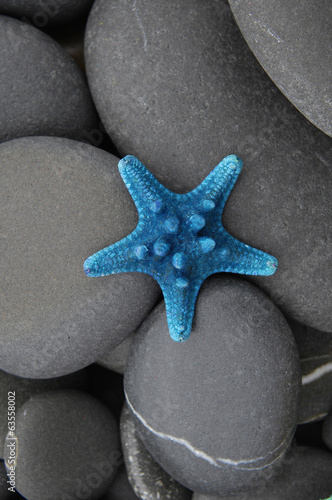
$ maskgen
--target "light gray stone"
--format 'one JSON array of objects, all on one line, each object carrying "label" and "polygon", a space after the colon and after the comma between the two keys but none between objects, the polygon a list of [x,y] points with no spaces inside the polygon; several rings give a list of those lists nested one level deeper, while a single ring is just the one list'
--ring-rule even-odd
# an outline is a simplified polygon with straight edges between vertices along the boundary
[{"label": "light gray stone", "polygon": [[194,491],[212,494],[235,494],[255,487],[263,472],[273,474],[291,441],[294,433],[299,410],[301,381],[298,353],[293,337],[285,318],[265,294],[252,284],[237,278],[219,275],[204,282],[198,297],[192,333],[188,340],[180,344],[173,341],[168,332],[164,304],[157,306],[140,328],[133,342],[127,362],[124,383],[127,401],[133,415],[138,433],[155,460],[177,481]]},{"label": "light gray stone", "polygon": [[50,378],[73,372],[97,360],[137,329],[159,297],[160,290],[155,280],[145,274],[121,274],[99,278],[88,278],[83,271],[83,262],[90,255],[124,237],[134,229],[137,223],[137,211],[117,169],[118,159],[103,151],[86,144],[66,139],[41,137],[12,140],[0,145],[0,197],[2,201],[1,256],[1,281],[0,368],[15,375],[34,378]]}]

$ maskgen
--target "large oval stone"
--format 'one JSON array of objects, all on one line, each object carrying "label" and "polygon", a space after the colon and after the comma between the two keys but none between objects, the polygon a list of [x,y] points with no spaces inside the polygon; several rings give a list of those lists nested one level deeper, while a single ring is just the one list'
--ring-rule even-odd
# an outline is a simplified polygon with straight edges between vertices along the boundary
[{"label": "large oval stone", "polygon": [[0,197],[2,201],[1,254],[1,281],[0,368],[16,375],[35,378],[55,377],[78,370],[102,357],[138,327],[156,302],[160,292],[157,283],[149,276],[137,273],[116,275],[95,279],[87,277],[83,270],[83,263],[90,255],[129,234],[137,224],[137,211],[117,169],[118,158],[86,144],[66,139],[39,137],[12,140],[0,145]]},{"label": "large oval stone", "polygon": [[114,417],[107,407],[93,397],[83,392],[71,390],[57,390],[33,396],[25,403],[17,414],[15,434],[14,438],[8,433],[4,446],[5,462],[8,475],[13,459],[15,464],[15,487],[27,500],[56,500],[72,498],[82,498],[97,500],[106,492],[114,477],[118,467],[122,462],[118,427]]},{"label": "large oval stone", "polygon": [[189,340],[180,344],[173,342],[168,333],[165,311],[163,303],[157,307],[142,326],[134,339],[126,367],[124,384],[128,404],[134,417],[138,432],[144,443],[157,462],[176,480],[193,491],[215,494],[234,494],[254,487],[263,472],[273,472],[293,437],[299,409],[301,380],[298,354],[293,337],[286,321],[280,312],[264,293],[253,285],[236,278],[227,278],[219,276],[205,282],[198,297],[193,329]]},{"label": "large oval stone", "polygon": [[293,4],[285,0],[278,0],[272,3],[260,0],[254,0],[250,2],[243,2],[239,0],[230,0],[231,8],[242,33],[258,60],[278,87],[301,112],[312,122],[327,134],[332,135],[332,90],[331,86],[332,74],[332,53],[329,49],[331,44],[331,30],[332,4],[328,0],[318,3],[313,0],[303,0],[297,4]]},{"label": "large oval stone", "polygon": [[19,137],[38,135],[61,136],[88,141],[91,130],[95,129],[97,122],[97,115],[87,86],[83,75],[76,64],[63,48],[49,36],[32,26],[12,18],[0,15],[0,95],[1,107],[0,142]]},{"label": "large oval stone", "polygon": [[92,8],[87,26],[85,47],[87,74],[94,100],[107,130],[122,154],[134,154],[170,189],[180,192],[193,190],[224,156],[233,153],[243,158],[244,168],[224,210],[224,225],[229,232],[245,243],[274,255],[279,261],[278,271],[271,277],[253,278],[289,316],[320,330],[332,331],[332,256],[331,252],[332,186],[332,141],[303,117],[270,80],[249,49],[240,32],[226,2],[210,0],[143,0],[138,2],[98,0]]}]

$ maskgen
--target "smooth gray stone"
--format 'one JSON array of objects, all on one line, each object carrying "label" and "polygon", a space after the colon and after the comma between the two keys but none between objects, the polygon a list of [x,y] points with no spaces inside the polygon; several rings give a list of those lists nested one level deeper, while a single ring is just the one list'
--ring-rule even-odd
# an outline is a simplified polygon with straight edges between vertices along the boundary
[{"label": "smooth gray stone", "polygon": [[2,201],[1,255],[0,268],[1,278],[0,368],[15,375],[34,378],[50,378],[76,371],[100,358],[138,328],[160,296],[160,289],[154,279],[141,273],[121,274],[99,278],[88,278],[83,271],[83,263],[90,255],[129,234],[137,224],[137,211],[117,169],[118,158],[87,144],[60,138],[33,137],[5,142],[0,145],[0,197]]},{"label": "smooth gray stone", "polygon": [[0,13],[19,18],[23,20],[28,20],[34,24],[37,28],[44,28],[48,25],[59,24],[65,23],[77,18],[87,13],[94,0],[29,0],[28,2],[25,0],[0,0]]},{"label": "smooth gray stone", "polygon": [[229,0],[230,6],[241,31],[251,49],[272,80],[293,104],[313,123],[327,134],[332,136],[332,65],[331,32],[332,3],[328,0],[317,2],[313,0],[304,0],[295,3],[284,0],[269,2],[262,0],[253,0],[249,2],[244,2],[240,0]]},{"label": "smooth gray stone", "polygon": [[[59,389],[66,388],[84,390],[88,387],[88,383],[87,370],[83,370],[61,377],[40,380],[23,378],[15,376],[0,370],[0,442],[3,443],[8,431],[8,395],[14,393],[15,401],[15,411],[17,412],[24,403],[33,395],[55,389]],[[3,450],[1,446],[0,451],[0,458],[3,458]]]},{"label": "smooth gray stone", "polygon": [[300,402],[300,366],[296,345],[286,320],[277,308],[263,292],[253,285],[237,278],[219,275],[204,282],[197,301],[193,328],[189,340],[180,344],[171,340],[168,332],[164,304],[158,305],[142,325],[133,342],[127,363],[124,382],[127,401],[135,420],[138,433],[155,460],[177,481],[194,491],[211,494],[233,494],[253,488],[264,471],[273,474],[294,434]]},{"label": "smooth gray stone", "polygon": [[193,494],[193,500],[282,500],[312,500],[325,499],[329,500],[332,490],[332,454],[323,450],[311,447],[302,448],[300,447],[288,454],[280,469],[279,474],[275,479],[265,481],[262,478],[262,483],[260,488],[251,493],[235,496],[210,496],[198,494]]},{"label": "smooth gray stone", "polygon": [[223,220],[225,228],[237,238],[278,258],[279,266],[274,276],[250,278],[263,288],[287,315],[320,330],[332,331],[332,256],[331,251],[332,221],[332,140],[304,118],[270,80],[249,49],[235,22],[228,5],[221,0],[165,0],[116,1],[100,0],[94,4],[88,20],[85,42],[86,69],[91,91],[102,120],[120,153],[136,155],[168,188],[182,193],[195,188],[225,155],[235,153],[244,160],[244,168],[226,205]]},{"label": "smooth gray stone", "polygon": [[323,426],[322,435],[324,441],[327,446],[332,450],[332,411],[331,409],[327,417],[324,422]]},{"label": "smooth gray stone", "polygon": [[[58,390],[32,396],[21,408],[17,414],[16,425],[17,449],[15,475],[16,489],[28,500],[57,500],[68,497],[98,499],[107,491],[115,475],[118,466],[122,463],[118,427],[112,413],[99,401],[86,393],[72,390]],[[7,475],[10,457],[8,445],[15,441],[8,435],[4,447]],[[13,449],[15,455],[15,443]]]},{"label": "smooth gray stone", "polygon": [[121,467],[111,485],[107,493],[103,496],[101,500],[136,500],[139,498],[135,494],[129,482],[125,466],[121,466]]},{"label": "smooth gray stone", "polygon": [[150,500],[154,499],[163,500],[189,500],[193,493],[178,483],[160,467],[148,451],[138,436],[132,414],[125,403],[121,415],[120,427],[122,447],[129,480],[137,496],[142,500]]},{"label": "smooth gray stone", "polygon": [[121,374],[124,374],[126,364],[131,345],[135,335],[135,332],[129,336],[120,344],[115,348],[111,350],[108,354],[101,359],[96,362],[104,367],[114,371]]},{"label": "smooth gray stone", "polygon": [[302,381],[302,386],[301,407],[298,422],[300,424],[322,420],[332,408],[332,334],[316,330],[294,322],[289,322],[296,341],[300,356],[301,361]]},{"label": "smooth gray stone", "polygon": [[49,36],[34,27],[15,19],[0,15],[0,100],[1,104],[0,143],[14,138],[36,135],[58,136],[87,141],[91,130],[95,129],[98,122],[96,112],[84,76],[73,60],[63,48]]}]

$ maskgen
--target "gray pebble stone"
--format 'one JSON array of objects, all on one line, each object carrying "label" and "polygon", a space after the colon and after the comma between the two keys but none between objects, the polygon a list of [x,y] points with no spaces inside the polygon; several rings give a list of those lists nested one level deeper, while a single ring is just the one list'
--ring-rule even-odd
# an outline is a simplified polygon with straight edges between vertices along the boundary
[{"label": "gray pebble stone", "polygon": [[104,367],[114,371],[121,374],[124,374],[126,364],[131,345],[135,335],[135,332],[130,335],[119,345],[113,349],[105,356],[101,359],[96,362]]},{"label": "gray pebble stone", "polygon": [[234,494],[255,487],[263,471],[272,474],[289,445],[295,431],[300,401],[300,370],[298,352],[288,324],[280,312],[264,293],[252,284],[237,278],[219,275],[206,281],[199,293],[192,332],[188,341],[180,344],[171,340],[168,332],[164,304],[158,305],[141,327],[134,340],[127,363],[124,382],[127,401],[133,415],[139,435],[154,458],[172,477],[193,491],[212,494]]},{"label": "gray pebble stone", "polygon": [[82,73],[73,60],[61,46],[50,37],[36,28],[18,20],[4,16],[0,16],[0,97],[1,107],[0,142],[15,138],[35,135],[58,136],[87,141],[91,130],[96,129],[97,115],[87,85]]},{"label": "gray pebble stone", "polygon": [[332,333],[321,332],[300,324],[293,322],[289,322],[295,338],[301,359],[302,385],[301,406],[298,423],[301,424],[318,421],[324,419],[332,408]]},{"label": "gray pebble stone", "polygon": [[[9,395],[14,396],[16,413],[24,403],[33,395],[55,389],[61,389],[63,388],[85,390],[88,386],[88,381],[87,370],[84,369],[66,376],[49,379],[30,379],[15,376],[0,370],[0,442],[3,443],[8,431],[8,407]],[[1,446],[0,451],[0,458],[3,458],[3,450]]]},{"label": "gray pebble stone", "polygon": [[[15,475],[16,489],[28,500],[66,500],[72,498],[99,499],[107,490],[122,460],[117,424],[111,412],[95,398],[83,392],[71,390],[58,390],[32,396],[21,408],[17,415],[16,424],[17,449]],[[14,441],[8,434],[5,443],[5,462],[8,474],[10,462],[9,447]],[[14,454],[16,449],[14,444]]]},{"label": "gray pebble stone", "polygon": [[232,153],[242,157],[245,166],[225,207],[223,220],[226,229],[237,238],[278,258],[280,267],[272,277],[252,277],[253,282],[263,288],[287,315],[320,330],[332,331],[332,263],[331,244],[332,140],[304,118],[271,81],[255,58],[241,35],[227,3],[221,0],[142,0],[138,2],[130,0],[98,0],[91,10],[86,31],[85,48],[87,74],[92,94],[102,120],[120,153],[136,155],[168,188],[178,192],[193,190],[225,156]]},{"label": "gray pebble stone", "polygon": [[299,448],[288,454],[280,469],[278,476],[274,479],[265,481],[262,478],[262,483],[260,488],[251,493],[235,496],[209,496],[196,493],[193,496],[193,500],[280,500],[321,500],[325,499],[329,500],[332,490],[332,454],[323,450],[311,447]]},{"label": "gray pebble stone", "polygon": [[331,2],[327,0],[318,3],[314,0],[303,0],[296,5],[286,0],[278,0],[272,3],[259,0],[244,2],[240,0],[230,0],[229,2],[236,20],[248,44],[260,63],[278,87],[299,110],[312,122],[327,134],[332,135],[332,90],[331,86],[332,74],[331,28],[332,6]]},{"label": "gray pebble stone", "polygon": [[190,500],[193,493],[178,483],[161,468],[148,451],[138,436],[132,414],[125,403],[122,412],[120,426],[122,447],[124,455],[124,459],[130,482],[137,496],[142,500]]},{"label": "gray pebble stone", "polygon": [[2,225],[0,237],[1,249],[1,282],[0,286],[2,315],[0,327],[0,368],[15,375],[34,378],[51,378],[76,371],[100,358],[119,343],[140,325],[159,297],[160,288],[152,277],[139,273],[121,274],[99,278],[88,278],[83,271],[83,263],[88,256],[129,234],[137,224],[137,211],[117,169],[118,159],[103,151],[86,144],[66,139],[39,137],[12,140],[0,145],[0,197],[3,201],[1,217]]},{"label": "gray pebble stone", "polygon": [[49,25],[65,23],[86,14],[94,1],[92,0],[29,0],[28,2],[24,0],[0,0],[0,13],[20,18],[25,21],[28,20],[34,24],[38,28],[44,28]]},{"label": "gray pebble stone", "polygon": [[331,410],[328,415],[324,422],[323,427],[322,433],[323,439],[326,445],[332,450],[332,410]]}]

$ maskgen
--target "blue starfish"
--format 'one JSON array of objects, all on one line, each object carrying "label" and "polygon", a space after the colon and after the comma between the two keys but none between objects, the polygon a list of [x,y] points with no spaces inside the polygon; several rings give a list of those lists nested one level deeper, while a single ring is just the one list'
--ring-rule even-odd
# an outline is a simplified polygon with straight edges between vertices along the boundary
[{"label": "blue starfish", "polygon": [[186,194],[178,194],[166,189],[134,156],[127,156],[120,161],[118,167],[127,188],[133,199],[138,211],[139,221],[135,230],[125,238],[89,257],[84,264],[84,271],[89,276],[102,276],[124,272],[140,272],[149,274],[157,280],[163,292],[170,335],[176,341],[184,341],[189,337],[193,320],[196,298],[201,285],[206,278],[213,273],[226,272],[255,275],[272,275],[279,264],[274,257],[239,241],[226,232],[221,223],[221,217],[227,199],[236,181],[242,167],[242,160],[233,154],[223,159],[197,188]]}]

